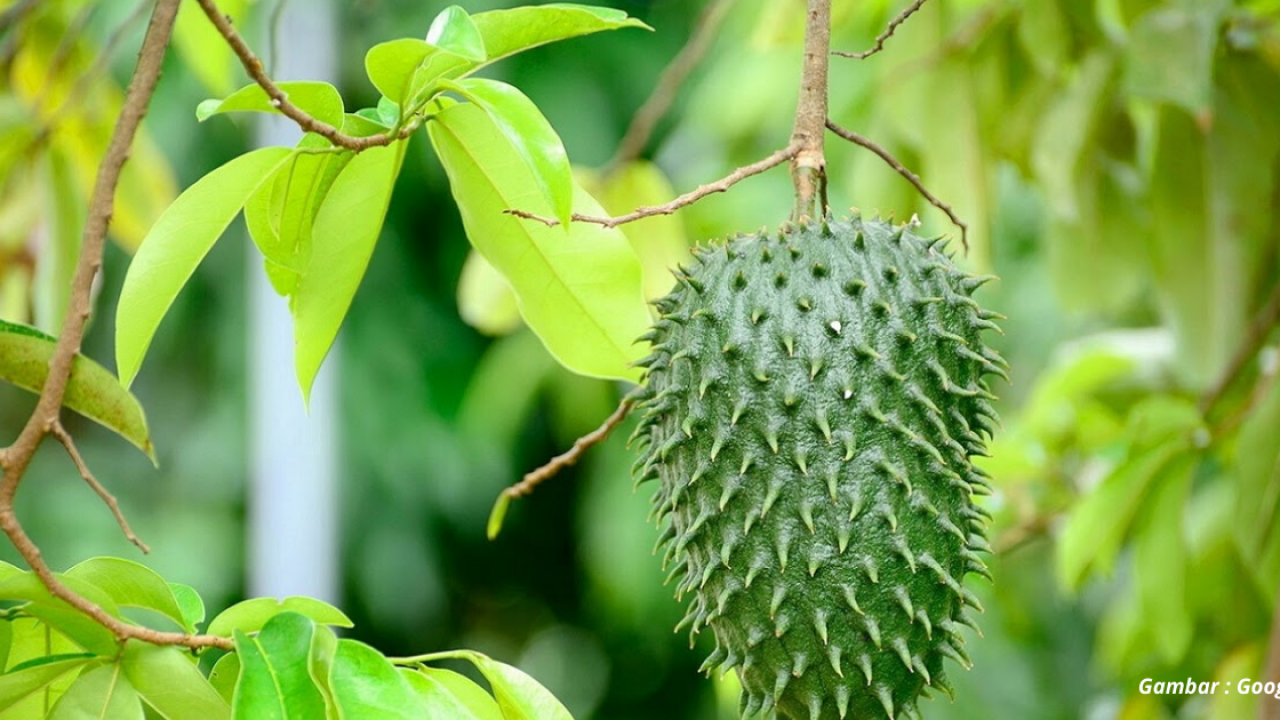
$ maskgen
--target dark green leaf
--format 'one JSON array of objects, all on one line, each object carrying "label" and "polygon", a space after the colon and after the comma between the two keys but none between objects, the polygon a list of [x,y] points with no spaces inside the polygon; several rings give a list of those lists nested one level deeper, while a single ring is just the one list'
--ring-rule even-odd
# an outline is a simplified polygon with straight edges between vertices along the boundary
[{"label": "dark green leaf", "polygon": [[260,630],[274,617],[285,612],[298,613],[321,625],[332,625],[342,627],[351,627],[352,623],[340,610],[322,601],[306,597],[290,597],[283,600],[271,598],[259,598],[243,601],[226,609],[212,620],[207,630],[208,634],[229,638],[235,630],[247,633],[254,633]]},{"label": "dark green leaf", "polygon": [[299,613],[286,612],[274,616],[255,637],[238,630],[234,634],[242,667],[234,694],[233,711],[236,717],[311,720],[325,715],[325,700],[309,672],[309,660],[315,623]]},{"label": "dark green leaf", "polygon": [[[65,406],[119,434],[147,454],[155,462],[155,456],[144,412],[139,402],[110,371],[83,355],[77,355],[63,402]],[[41,392],[48,375],[49,362],[54,353],[57,340],[31,327],[0,321],[0,380],[35,393]]]}]

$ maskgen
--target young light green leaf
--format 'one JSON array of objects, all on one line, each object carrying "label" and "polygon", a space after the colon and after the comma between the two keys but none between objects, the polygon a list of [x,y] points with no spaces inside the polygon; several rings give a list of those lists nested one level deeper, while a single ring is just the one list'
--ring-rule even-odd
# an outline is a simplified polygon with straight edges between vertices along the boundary
[{"label": "young light green leaf", "polygon": [[142,720],[144,714],[140,698],[126,677],[120,664],[110,663],[94,668],[80,675],[59,699],[49,716],[49,720],[83,720],[88,717],[102,720]]},{"label": "young light green leaf", "polygon": [[370,80],[382,95],[402,105],[407,98],[409,85],[415,71],[431,55],[440,50],[427,42],[413,38],[404,38],[380,43],[370,48],[365,57],[365,69]]},{"label": "young light green leaf", "polygon": [[[180,56],[196,78],[211,92],[220,93],[230,92],[233,87],[233,67],[239,69],[233,51],[197,5],[193,3],[181,3],[174,30],[173,43]],[[230,0],[219,4],[220,10],[232,18],[239,19],[244,17],[248,0]]]},{"label": "young light green leaf", "polygon": [[236,158],[205,176],[181,194],[152,227],[128,268],[116,314],[116,348],[117,364],[123,384],[128,387],[140,369],[142,361],[161,320],[182,288],[218,238],[242,208],[248,198],[290,155],[289,149],[275,147],[256,150]]},{"label": "young light green leaf", "polygon": [[[507,215],[503,211],[514,208],[545,214],[549,207],[531,172],[523,164],[509,162],[514,150],[495,123],[479,107],[461,102],[440,112],[427,128],[451,182],[469,240],[511,284],[520,300],[522,315],[552,354],[568,368],[583,375],[634,380],[639,376],[632,364],[644,351],[633,342],[651,323],[641,294],[639,262],[621,232],[579,222],[569,226],[569,232]],[[599,205],[580,188],[575,198],[579,212],[600,213]]]},{"label": "young light green leaf", "polygon": [[326,716],[330,720],[339,720],[336,703],[330,683],[333,665],[338,645],[338,640],[334,632],[327,626],[317,625],[313,634],[308,659],[308,671],[312,680],[319,689],[325,700]]},{"label": "young light green leaf", "polygon": [[483,78],[470,78],[455,82],[445,81],[441,83],[442,87],[457,92],[482,108],[527,165],[557,219],[567,228],[573,211],[574,181],[571,167],[561,139],[533,102],[515,87],[499,81]]},{"label": "young light green leaf", "polygon": [[501,710],[491,696],[465,677],[457,676],[475,691],[464,697],[459,697],[451,687],[445,685],[426,673],[406,668],[399,668],[399,672],[413,690],[424,702],[431,717],[449,718],[453,720],[503,720]]},{"label": "young light green leaf", "polygon": [[[64,406],[112,430],[144,452],[155,462],[155,456],[144,411],[138,401],[109,370],[82,355],[77,355],[73,364],[72,374],[63,401]],[[48,376],[49,362],[54,354],[56,339],[28,326],[0,321],[0,380],[35,393],[40,393]]]},{"label": "young light green leaf", "polygon": [[299,613],[286,612],[273,617],[256,636],[251,636],[241,631],[235,631],[236,648],[241,657],[242,668],[235,689],[232,707],[236,717],[311,720],[325,716],[325,700],[309,673],[308,663],[315,623]]},{"label": "young light green leaf", "polygon": [[514,667],[494,660],[482,654],[474,652],[462,652],[461,654],[478,668],[488,681],[505,720],[573,720],[567,709],[545,688],[529,675]]},{"label": "young light green leaf", "polygon": [[436,716],[429,713],[424,701],[401,674],[379,653],[371,647],[353,640],[341,639],[338,643],[329,683],[342,720],[410,720]]},{"label": "young light green leaf", "polygon": [[310,260],[300,279],[290,307],[294,318],[295,369],[304,398],[308,398],[313,381],[336,336],[366,269],[380,233],[407,143],[402,141],[391,146],[368,149],[353,158],[337,177],[317,213],[312,233]]},{"label": "young light green leaf", "polygon": [[489,64],[522,51],[548,43],[603,31],[630,27],[652,29],[646,24],[617,9],[572,4],[554,3],[478,13],[471,17],[484,41]]},{"label": "young light green leaf", "polygon": [[230,705],[234,699],[234,691],[237,684],[241,668],[240,657],[235,651],[226,654],[216,662],[209,675],[209,682],[222,698]]},{"label": "young light green leaf", "polygon": [[240,602],[226,609],[212,620],[207,630],[207,634],[229,638],[236,629],[247,634],[258,632],[274,617],[285,612],[298,613],[321,625],[332,625],[342,627],[351,627],[352,623],[341,611],[329,604],[314,598],[296,596],[280,600],[273,598],[256,598]]},{"label": "young light green leaf", "polygon": [[[345,110],[341,95],[332,84],[314,81],[286,81],[277,84],[290,102],[316,119],[335,127],[341,127]],[[225,98],[204,100],[197,107],[196,114],[198,121],[203,121],[214,115],[231,112],[263,112],[280,114],[279,109],[257,83],[245,86]]]},{"label": "young light green leaf", "polygon": [[485,335],[500,336],[510,333],[520,325],[520,311],[515,295],[506,279],[481,255],[473,249],[468,254],[459,279],[457,294],[459,313],[464,321]]},{"label": "young light green leaf", "polygon": [[[111,631],[60,599],[53,596],[33,573],[23,573],[0,582],[0,600],[26,602],[24,612],[38,619],[86,651],[103,656],[113,656],[120,646]],[[58,578],[70,589],[93,602],[110,615],[120,618],[120,612],[111,597],[95,585],[78,578],[57,574]]]},{"label": "young light green leaf", "polygon": [[169,617],[180,627],[185,627],[185,618],[176,598],[168,583],[156,572],[138,563],[126,559],[111,557],[100,557],[87,560],[68,570],[65,576],[87,582],[99,588],[109,596],[116,605],[150,609]]},{"label": "young light green leaf", "polygon": [[471,17],[462,7],[455,5],[447,8],[438,14],[429,28],[426,38],[427,42],[439,48],[477,63],[483,62],[488,58],[483,38]]},{"label": "young light green leaf", "polygon": [[502,712],[497,703],[490,694],[464,675],[444,668],[424,667],[419,669],[419,673],[451,694],[467,713],[459,716],[465,720],[504,720]]},{"label": "young light green leaf", "polygon": [[32,666],[0,675],[0,712],[8,710],[20,702],[40,691],[69,673],[80,669],[91,660],[86,657],[74,657]]},{"label": "young light green leaf", "polygon": [[189,632],[194,633],[197,626],[205,620],[206,611],[203,599],[193,587],[184,584],[170,582],[168,584],[180,608],[185,629]]},{"label": "young light green leaf", "polygon": [[1194,631],[1194,620],[1187,602],[1187,559],[1183,517],[1196,463],[1194,457],[1184,457],[1168,466],[1150,492],[1143,513],[1134,532],[1134,567],[1144,622],[1155,631],[1150,634],[1164,662],[1172,667],[1180,662],[1188,649]]},{"label": "young light green leaf", "polygon": [[487,536],[489,540],[493,540],[497,538],[502,528],[511,501],[511,497],[505,493],[500,493],[491,511],[487,524]]},{"label": "young light green leaf", "polygon": [[231,708],[200,672],[183,650],[172,646],[156,646],[136,640],[125,642],[122,663],[128,681],[147,704],[160,715],[168,720],[230,720]]}]

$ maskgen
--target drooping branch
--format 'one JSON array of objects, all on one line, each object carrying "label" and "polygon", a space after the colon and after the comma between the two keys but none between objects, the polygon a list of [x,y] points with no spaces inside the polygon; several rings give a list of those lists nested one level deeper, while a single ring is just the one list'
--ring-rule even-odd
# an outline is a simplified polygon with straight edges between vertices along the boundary
[{"label": "drooping branch", "polygon": [[927,0],[916,0],[895,17],[886,28],[875,40],[873,47],[866,51],[857,53],[842,51],[834,51],[832,54],[842,57],[861,60],[876,54],[884,50],[885,43],[907,19],[923,6]]},{"label": "drooping branch", "polygon": [[887,150],[873,141],[853,131],[847,129],[828,119],[826,127],[841,138],[873,152],[908,182],[934,207],[941,211],[960,229],[962,245],[966,252],[969,248],[967,237],[968,225],[959,218],[950,205],[943,202],[932,193],[923,183],[919,176],[909,170]]},{"label": "drooping branch", "polygon": [[67,313],[49,367],[49,372],[34,410],[15,443],[0,451],[0,528],[49,592],[110,630],[121,641],[132,638],[159,644],[232,649],[233,643],[227,638],[161,632],[125,623],[63,585],[44,560],[40,550],[21,525],[14,511],[14,497],[31,462],[47,434],[59,435],[61,407],[91,309],[90,297],[93,281],[101,267],[104,246],[120,174],[158,82],[180,0],[157,0],[144,38],[132,80],[96,178],[84,226],[80,253],[71,287]]},{"label": "drooping branch", "polygon": [[696,21],[694,30],[686,44],[663,71],[655,88],[650,96],[636,113],[607,168],[611,171],[640,156],[649,141],[658,122],[669,110],[685,80],[709,50],[719,29],[731,8],[737,0],[712,0]]},{"label": "drooping branch", "polygon": [[288,96],[268,75],[263,63],[250,48],[232,24],[229,18],[220,11],[214,0],[196,0],[210,21],[229,45],[252,80],[264,90],[271,102],[281,113],[295,122],[302,130],[319,135],[327,139],[336,146],[358,152],[375,147],[386,146],[410,136],[417,128],[417,124],[412,122],[402,128],[366,137],[358,137],[344,134],[337,128],[314,117],[289,101]]},{"label": "drooping branch", "polygon": [[97,480],[80,453],[72,437],[59,420],[50,427],[50,433],[60,442],[75,465],[82,478],[108,507],[127,539],[145,554],[150,554],[150,548],[135,534],[120,508],[117,499]]},{"label": "drooping branch", "polygon": [[831,0],[808,0],[802,71],[799,96],[790,144],[798,149],[791,161],[791,169],[795,192],[793,219],[803,222],[816,209],[819,216],[826,215],[825,127],[828,115]]},{"label": "drooping branch", "polygon": [[576,440],[571,448],[539,468],[526,474],[521,481],[503,491],[504,496],[513,499],[529,495],[544,481],[553,477],[565,468],[574,465],[587,450],[605,440],[614,428],[621,424],[634,405],[635,399],[633,395],[628,395],[621,402],[617,408],[600,427]]},{"label": "drooping branch", "polygon": [[[712,194],[726,191],[731,187],[741,181],[775,167],[792,158],[799,152],[799,146],[791,145],[755,163],[739,168],[729,175],[714,182],[705,184],[662,205],[642,207],[628,214],[610,217],[584,215],[576,213],[572,214],[572,221],[596,224],[609,228],[615,227],[641,219],[658,215],[669,215]],[[543,223],[549,226],[559,225],[558,219],[543,216],[516,209],[507,209],[505,213],[518,217]]]}]

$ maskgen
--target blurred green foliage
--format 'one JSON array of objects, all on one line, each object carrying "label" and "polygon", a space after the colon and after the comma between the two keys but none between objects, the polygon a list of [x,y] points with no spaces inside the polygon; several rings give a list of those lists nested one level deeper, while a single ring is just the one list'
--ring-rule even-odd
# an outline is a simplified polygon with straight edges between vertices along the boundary
[{"label": "blurred green foliage", "polygon": [[[957,699],[926,704],[934,718],[1245,717],[1256,697],[1140,696],[1139,679],[1261,678],[1280,575],[1280,394],[1274,338],[1261,332],[1261,352],[1231,365],[1280,279],[1280,3],[1268,0],[932,0],[867,61],[833,60],[831,117],[888,147],[970,224],[968,266],[1002,276],[983,302],[1009,315],[1000,349],[1015,369],[1001,409],[1006,423],[985,466],[997,478],[994,587],[983,589],[985,638],[969,643],[976,669],[956,678]],[[484,540],[485,516],[500,489],[595,427],[614,407],[623,387],[572,375],[555,364],[528,330],[496,322],[486,338],[461,321],[456,298],[468,247],[442,170],[421,140],[409,150],[381,240],[343,330],[344,604],[359,637],[389,654],[468,646],[518,665],[548,686],[580,718],[733,718],[734,688],[696,675],[701,656],[670,631],[680,615],[652,549],[647,497],[631,491],[625,426],[581,463],[512,508],[498,542]],[[196,586],[215,609],[242,596],[245,451],[244,241],[216,248],[175,305],[134,388],[149,413],[161,471],[89,422],[69,421],[88,459],[156,551],[149,563],[169,578]],[[796,93],[803,14],[795,1],[739,0],[708,59],[697,69],[647,151],[675,189],[691,188],[783,145]],[[539,103],[578,166],[602,165],[669,58],[681,47],[703,2],[623,0],[615,4],[659,31],[586,38],[537,50],[492,69]],[[0,241],[0,317],[38,320],[74,234],[58,229],[82,198],[57,171],[57,142],[11,153],[33,111],[9,57],[0,57]],[[19,510],[55,567],[132,549],[62,457],[46,447],[19,498]],[[195,124],[192,113],[220,66],[172,57],[148,130],[183,187],[245,148],[248,125]],[[627,235],[644,257],[673,257],[671,238],[709,239],[782,221],[791,207],[790,178],[776,170],[684,210],[673,224]],[[949,232],[945,219],[872,154],[833,141],[828,150],[833,204],[921,220],[928,231]],[[377,100],[360,62],[369,46],[426,25],[444,3],[364,0],[342,6],[342,88],[351,108]],[[902,4],[883,0],[835,0],[835,46],[855,52],[870,46]],[[600,199],[614,212],[647,201],[654,182],[633,180],[633,196],[599,177]],[[0,430],[13,437],[34,401],[0,387]],[[128,255],[111,250],[97,307],[113,308]],[[99,313],[85,348],[89,357],[110,358],[111,313]],[[99,48],[125,11],[105,10],[84,37]],[[465,2],[473,12],[515,3]]]}]

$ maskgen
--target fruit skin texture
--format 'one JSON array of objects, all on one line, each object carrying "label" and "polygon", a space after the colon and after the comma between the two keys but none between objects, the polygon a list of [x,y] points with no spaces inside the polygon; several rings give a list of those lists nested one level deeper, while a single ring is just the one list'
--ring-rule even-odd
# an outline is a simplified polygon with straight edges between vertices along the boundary
[{"label": "fruit skin texture", "polygon": [[942,664],[945,656],[968,666],[959,629],[979,602],[961,583],[970,571],[989,576],[978,553],[989,550],[984,535],[987,514],[971,498],[988,491],[985,474],[971,462],[998,423],[984,375],[1007,376],[1004,360],[981,340],[998,315],[982,310],[969,295],[985,281],[957,270],[937,244],[888,223],[855,218],[742,237],[696,251],[694,265],[678,272],[675,291],[656,303],[661,317],[644,339],[652,343],[642,395],[637,480],[660,480],[653,502],[678,595],[694,595],[684,625],[695,634],[709,626],[718,645],[703,669],[736,668],[743,683],[743,717],[891,719],[914,709],[917,698],[930,686],[948,691]]}]

